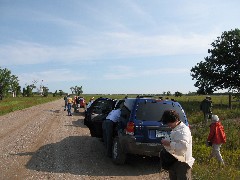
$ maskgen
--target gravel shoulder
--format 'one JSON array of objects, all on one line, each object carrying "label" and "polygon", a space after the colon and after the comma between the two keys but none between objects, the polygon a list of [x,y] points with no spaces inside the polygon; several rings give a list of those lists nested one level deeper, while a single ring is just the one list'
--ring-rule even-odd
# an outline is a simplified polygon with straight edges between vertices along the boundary
[{"label": "gravel shoulder", "polygon": [[64,103],[62,99],[11,113],[0,117],[0,179],[4,180],[23,179],[87,179],[132,179],[130,180],[139,179],[169,179],[166,172],[159,172],[159,162],[157,158],[131,156],[126,164],[122,166],[114,165],[111,161],[105,154],[105,150],[102,143],[99,139],[91,137],[88,129],[83,123],[84,114],[82,108],[80,113],[76,113],[71,116],[67,116],[67,112],[62,110]]}]

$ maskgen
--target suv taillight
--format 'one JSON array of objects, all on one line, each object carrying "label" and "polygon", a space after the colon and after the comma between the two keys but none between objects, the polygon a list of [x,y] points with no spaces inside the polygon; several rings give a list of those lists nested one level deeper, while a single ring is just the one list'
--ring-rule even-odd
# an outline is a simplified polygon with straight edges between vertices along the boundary
[{"label": "suv taillight", "polygon": [[126,134],[130,135],[134,135],[134,122],[128,122],[127,125],[126,130]]}]

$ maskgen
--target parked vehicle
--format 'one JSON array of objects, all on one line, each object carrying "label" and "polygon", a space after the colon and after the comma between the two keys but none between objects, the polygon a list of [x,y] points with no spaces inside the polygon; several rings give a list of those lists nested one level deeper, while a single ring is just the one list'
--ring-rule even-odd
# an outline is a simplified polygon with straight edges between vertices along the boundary
[{"label": "parked vehicle", "polygon": [[[160,142],[162,138],[170,139],[171,129],[165,125],[161,122],[161,118],[165,110],[171,109],[177,111],[180,117],[180,120],[188,126],[188,121],[184,111],[180,104],[173,100],[168,100],[156,99],[149,97],[138,97],[136,98],[130,98],[124,99],[124,105],[121,109],[121,116],[117,125],[114,130],[113,139],[112,155],[112,159],[115,164],[124,164],[127,158],[127,154],[131,154],[149,156],[159,156],[159,153],[163,147]],[[91,125],[88,125],[92,136],[102,138],[102,131],[101,127],[103,121],[111,110],[109,109],[113,108],[116,101],[112,100],[104,99],[100,99],[91,109],[88,115],[87,122],[91,122]],[[95,112],[97,112],[99,108],[97,107],[101,107],[99,111],[96,117]]]},{"label": "parked vehicle", "polygon": [[163,147],[161,143],[161,138],[170,139],[171,129],[167,126],[162,124],[161,119],[164,111],[171,109],[177,111],[180,117],[180,120],[188,126],[188,121],[186,117],[185,113],[183,109],[179,103],[172,100],[161,100],[150,98],[139,97],[137,98],[131,98],[125,100],[124,105],[122,109],[121,116],[116,135],[113,139],[112,155],[112,159],[114,163],[119,164],[124,164],[126,160],[128,154],[132,154],[150,156],[159,156],[159,153]]},{"label": "parked vehicle", "polygon": [[102,138],[102,122],[106,117],[111,110],[115,107],[116,100],[108,98],[104,98],[100,97],[94,101],[93,102],[89,108],[85,111],[85,115],[84,124],[85,125],[89,128],[91,136],[93,137],[97,137]]}]

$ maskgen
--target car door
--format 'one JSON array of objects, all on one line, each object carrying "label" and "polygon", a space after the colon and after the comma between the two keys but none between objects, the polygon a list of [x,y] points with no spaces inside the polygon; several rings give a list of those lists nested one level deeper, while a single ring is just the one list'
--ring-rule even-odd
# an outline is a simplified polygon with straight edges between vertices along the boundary
[{"label": "car door", "polygon": [[88,126],[92,137],[95,137],[102,138],[102,123],[103,121],[111,110],[113,109],[116,101],[106,98],[100,98],[95,100],[88,110],[87,115],[88,113]]}]

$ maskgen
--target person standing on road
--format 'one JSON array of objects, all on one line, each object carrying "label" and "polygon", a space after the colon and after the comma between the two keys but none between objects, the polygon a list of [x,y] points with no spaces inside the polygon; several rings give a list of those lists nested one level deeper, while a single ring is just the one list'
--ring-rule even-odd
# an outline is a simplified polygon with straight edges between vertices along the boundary
[{"label": "person standing on road", "polygon": [[87,105],[86,109],[87,108],[88,109],[94,101],[94,97],[92,97]]},{"label": "person standing on road", "polygon": [[64,96],[64,101],[65,103],[64,107],[64,111],[66,111],[68,102],[67,98],[68,96],[68,94]]},{"label": "person standing on road", "polygon": [[74,112],[77,113],[79,110],[79,102],[78,98],[80,98],[78,96],[74,96],[73,103]]},{"label": "person standing on road", "polygon": [[173,180],[179,179],[180,180],[191,179],[191,169],[193,165],[195,159],[192,156],[192,139],[191,132],[188,126],[187,126],[182,122],[180,121],[179,114],[175,111],[171,110],[167,110],[163,113],[162,120],[163,124],[167,124],[172,130],[170,136],[170,140],[164,139],[161,140],[161,142],[165,148],[167,152],[168,152],[177,159],[176,160],[169,168],[168,170],[170,179]]},{"label": "person standing on road", "polygon": [[87,115],[87,111],[90,107],[91,105],[94,101],[94,97],[92,97],[87,104],[85,110],[85,117]]},{"label": "person standing on road", "polygon": [[73,100],[70,96],[71,95],[68,95],[67,100],[67,104],[68,102],[67,107],[68,116],[72,116],[71,110],[72,106]]},{"label": "person standing on road", "polygon": [[212,122],[210,126],[209,125],[210,129],[209,135],[207,139],[207,145],[210,146],[208,145],[212,146],[212,150],[210,155],[209,157],[209,161],[213,156],[214,158],[215,156],[219,163],[219,166],[223,165],[224,167],[224,162],[221,155],[220,150],[222,144],[225,143],[226,143],[226,137],[223,125],[221,123],[217,115],[212,115],[212,119],[211,117]]},{"label": "person standing on road", "polygon": [[204,118],[205,119],[201,122],[204,124],[206,124],[209,118],[210,120],[212,113],[212,105],[213,107],[212,103],[211,98],[212,97],[208,96],[201,102],[200,106],[200,110],[203,112]]},{"label": "person standing on road", "polygon": [[118,121],[120,117],[121,113],[121,108],[122,106],[120,104],[119,108],[115,109],[111,111],[103,122],[102,124],[103,134],[103,138],[104,144],[107,149],[107,154],[110,158],[112,156],[112,152],[113,138],[112,140],[113,136],[114,128],[115,128]]}]

